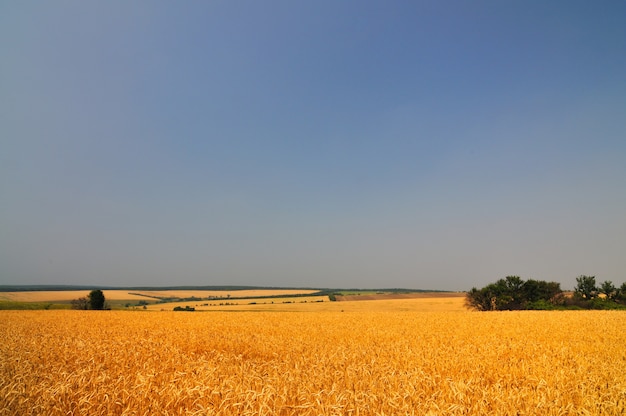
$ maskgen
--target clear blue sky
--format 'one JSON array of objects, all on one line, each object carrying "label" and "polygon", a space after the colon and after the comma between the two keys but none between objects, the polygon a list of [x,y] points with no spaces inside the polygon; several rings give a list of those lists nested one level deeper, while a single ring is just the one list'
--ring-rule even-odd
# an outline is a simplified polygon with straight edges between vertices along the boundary
[{"label": "clear blue sky", "polygon": [[586,274],[621,285],[626,279],[626,1],[331,1],[208,1],[4,2],[0,7],[0,284],[195,285],[248,285],[466,290],[511,275],[560,282],[564,288],[573,288],[577,275]]}]

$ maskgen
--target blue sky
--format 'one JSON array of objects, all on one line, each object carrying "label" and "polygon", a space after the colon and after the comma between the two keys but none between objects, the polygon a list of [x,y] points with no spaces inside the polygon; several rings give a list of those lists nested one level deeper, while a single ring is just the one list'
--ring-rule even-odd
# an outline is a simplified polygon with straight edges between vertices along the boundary
[{"label": "blue sky", "polygon": [[98,2],[63,1],[44,3],[4,3],[0,13],[0,284],[189,285],[245,285],[466,290],[511,275],[559,282],[570,289],[583,273],[620,284],[626,280],[626,8],[624,1],[424,2],[324,1]]}]

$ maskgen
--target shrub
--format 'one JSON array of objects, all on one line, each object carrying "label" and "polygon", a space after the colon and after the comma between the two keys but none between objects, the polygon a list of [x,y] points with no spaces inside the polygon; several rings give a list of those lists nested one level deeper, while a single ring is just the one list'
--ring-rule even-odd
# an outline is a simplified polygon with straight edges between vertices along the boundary
[{"label": "shrub", "polygon": [[179,306],[177,306],[172,310],[177,311],[195,311],[195,308],[193,307],[187,306],[183,307]]},{"label": "shrub", "polygon": [[77,310],[87,310],[89,307],[89,303],[87,297],[80,297],[80,298],[72,300],[71,303],[71,308]]}]

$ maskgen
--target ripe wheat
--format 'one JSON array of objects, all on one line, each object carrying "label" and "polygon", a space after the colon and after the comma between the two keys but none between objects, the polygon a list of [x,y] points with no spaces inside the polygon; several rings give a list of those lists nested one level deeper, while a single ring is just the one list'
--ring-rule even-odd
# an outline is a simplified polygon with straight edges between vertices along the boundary
[{"label": "ripe wheat", "polygon": [[494,313],[387,311],[361,311],[194,313],[106,311],[0,311],[0,415],[399,415],[465,415],[472,414],[509,415],[624,414],[626,410],[626,313],[613,311],[517,312]]}]

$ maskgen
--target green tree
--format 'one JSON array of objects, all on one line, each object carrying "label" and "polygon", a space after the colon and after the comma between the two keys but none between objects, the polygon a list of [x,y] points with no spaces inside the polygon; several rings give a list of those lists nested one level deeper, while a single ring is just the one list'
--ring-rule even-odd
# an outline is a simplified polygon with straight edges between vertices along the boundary
[{"label": "green tree", "polygon": [[512,293],[517,293],[522,287],[524,283],[524,281],[518,276],[507,276],[505,279],[505,284],[508,290]]},{"label": "green tree", "polygon": [[89,293],[89,297],[88,295],[90,309],[95,310],[100,310],[104,309],[105,300],[105,296],[101,290],[93,290]]},{"label": "green tree", "polygon": [[618,295],[617,288],[613,285],[612,281],[605,281],[600,285],[599,290],[599,292],[605,295],[607,300],[615,300],[616,296]]},{"label": "green tree", "polygon": [[508,309],[520,309],[526,301],[524,297],[523,288],[525,282],[518,276],[507,276],[505,279],[506,293],[511,299],[508,305]]},{"label": "green tree", "polygon": [[517,309],[516,305],[515,292],[511,288],[510,280],[508,276],[507,279],[500,279],[494,283],[488,285],[481,289],[472,288],[466,295],[466,306],[481,311]]},{"label": "green tree", "polygon": [[616,291],[616,295],[615,297],[616,301],[621,302],[626,302],[626,282],[624,282]]},{"label": "green tree", "polygon": [[492,297],[487,288],[478,289],[474,286],[470,291],[466,293],[466,297],[465,302],[466,307],[480,311],[487,311],[495,309],[492,301]]},{"label": "green tree", "polygon": [[596,283],[595,276],[588,276],[582,275],[576,278],[577,284],[575,288],[575,295],[586,300],[590,300],[598,296],[598,288],[596,287]]},{"label": "green tree", "polygon": [[523,284],[522,290],[524,293],[524,297],[527,302],[536,302],[542,300],[553,302],[556,301],[558,296],[562,294],[562,291],[559,283],[555,282],[537,281],[539,280],[529,279]]}]

